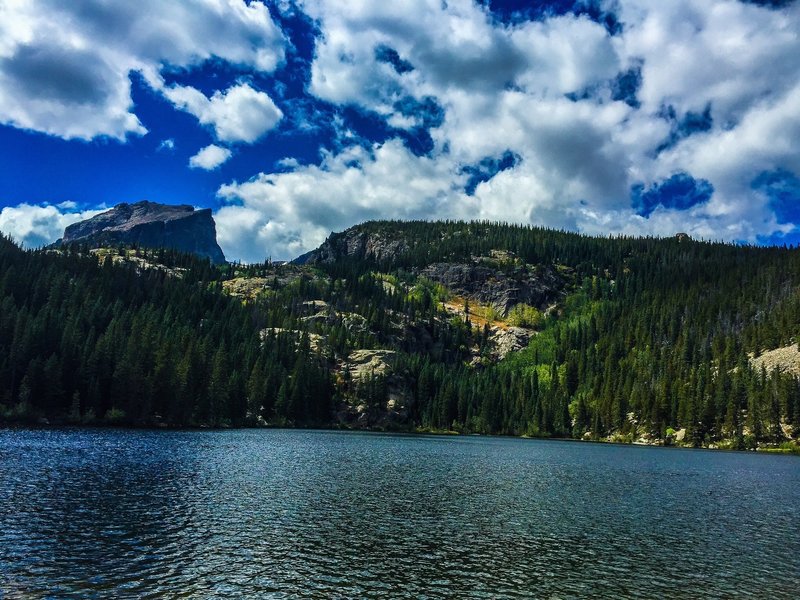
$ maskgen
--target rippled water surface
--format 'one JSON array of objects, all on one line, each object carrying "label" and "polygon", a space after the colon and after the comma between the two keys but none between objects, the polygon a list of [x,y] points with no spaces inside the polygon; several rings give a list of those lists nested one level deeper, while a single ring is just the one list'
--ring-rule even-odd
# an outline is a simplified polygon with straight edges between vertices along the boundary
[{"label": "rippled water surface", "polygon": [[305,431],[261,430],[194,432],[103,430],[0,430],[0,598],[77,597],[459,598],[686,597],[796,598],[800,581],[800,461],[795,457],[473,437],[434,437]]}]

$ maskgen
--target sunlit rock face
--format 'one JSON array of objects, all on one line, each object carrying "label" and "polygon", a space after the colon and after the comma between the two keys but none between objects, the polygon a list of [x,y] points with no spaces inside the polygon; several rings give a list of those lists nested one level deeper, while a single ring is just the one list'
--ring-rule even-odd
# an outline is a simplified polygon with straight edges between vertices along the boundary
[{"label": "sunlit rock face", "polygon": [[216,239],[216,228],[210,209],[195,210],[191,205],[166,205],[145,201],[132,204],[123,203],[90,219],[66,227],[61,243],[69,243],[80,242],[92,245],[115,244],[127,244],[153,248],[171,248],[209,258],[213,264],[221,264],[225,262],[225,257]]}]

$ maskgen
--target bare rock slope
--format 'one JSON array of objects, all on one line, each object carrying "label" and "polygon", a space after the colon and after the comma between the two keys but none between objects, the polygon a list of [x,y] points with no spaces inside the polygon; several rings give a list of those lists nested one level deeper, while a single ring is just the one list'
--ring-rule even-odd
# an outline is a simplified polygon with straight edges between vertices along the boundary
[{"label": "bare rock slope", "polygon": [[340,233],[333,234],[318,248],[299,257],[292,262],[296,264],[321,264],[332,263],[345,257],[378,261],[378,262],[395,259],[409,249],[408,243],[405,239],[374,232],[367,232],[357,226]]},{"label": "bare rock slope", "polygon": [[759,370],[763,367],[769,374],[776,370],[780,372],[793,374],[796,377],[800,377],[800,349],[796,343],[788,346],[766,351],[756,357],[750,356],[750,362],[754,369]]}]

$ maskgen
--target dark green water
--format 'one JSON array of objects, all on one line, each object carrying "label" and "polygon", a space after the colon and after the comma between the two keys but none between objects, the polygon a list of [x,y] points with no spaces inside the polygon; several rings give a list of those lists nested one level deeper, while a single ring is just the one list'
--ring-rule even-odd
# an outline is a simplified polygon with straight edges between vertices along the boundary
[{"label": "dark green water", "polygon": [[800,461],[796,457],[489,438],[464,438],[273,430],[170,432],[113,430],[0,430],[0,598],[72,597],[323,598],[653,598],[797,598],[800,573]]}]

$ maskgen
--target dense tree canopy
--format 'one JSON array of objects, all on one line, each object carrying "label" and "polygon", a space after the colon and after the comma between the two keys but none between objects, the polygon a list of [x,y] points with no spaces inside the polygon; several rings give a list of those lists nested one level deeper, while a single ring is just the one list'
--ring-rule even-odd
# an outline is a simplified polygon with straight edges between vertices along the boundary
[{"label": "dense tree canopy", "polygon": [[[214,268],[207,262],[166,250],[116,249],[102,259],[80,246],[54,251],[22,251],[8,239],[0,240],[0,412],[5,420],[46,418],[83,422],[188,425],[335,425],[342,406],[385,407],[389,393],[401,393],[407,408],[399,427],[520,435],[670,439],[673,430],[686,429],[686,440],[697,445],[723,442],[738,447],[783,440],[788,426],[800,427],[800,382],[790,374],[753,369],[748,355],[793,343],[800,331],[800,252],[794,249],[749,247],[698,242],[685,238],[596,238],[537,228],[486,223],[373,222],[358,227],[367,234],[404,242],[394,254],[376,259],[343,253],[329,262],[308,266],[269,264]],[[568,280],[561,302],[545,315],[525,305],[510,311],[509,321],[539,329],[529,347],[498,362],[486,359],[487,331],[443,312],[440,300],[447,290],[420,277],[420,270],[431,263],[464,261],[499,250],[508,251],[525,265],[558,267]],[[354,381],[341,365],[351,350],[389,348],[399,353],[392,372]],[[255,294],[234,296],[223,291],[229,280],[260,281]],[[323,300],[328,314],[309,316],[308,304]],[[115,254],[138,257],[139,261],[114,259]],[[143,268],[143,261],[163,268]]]}]

